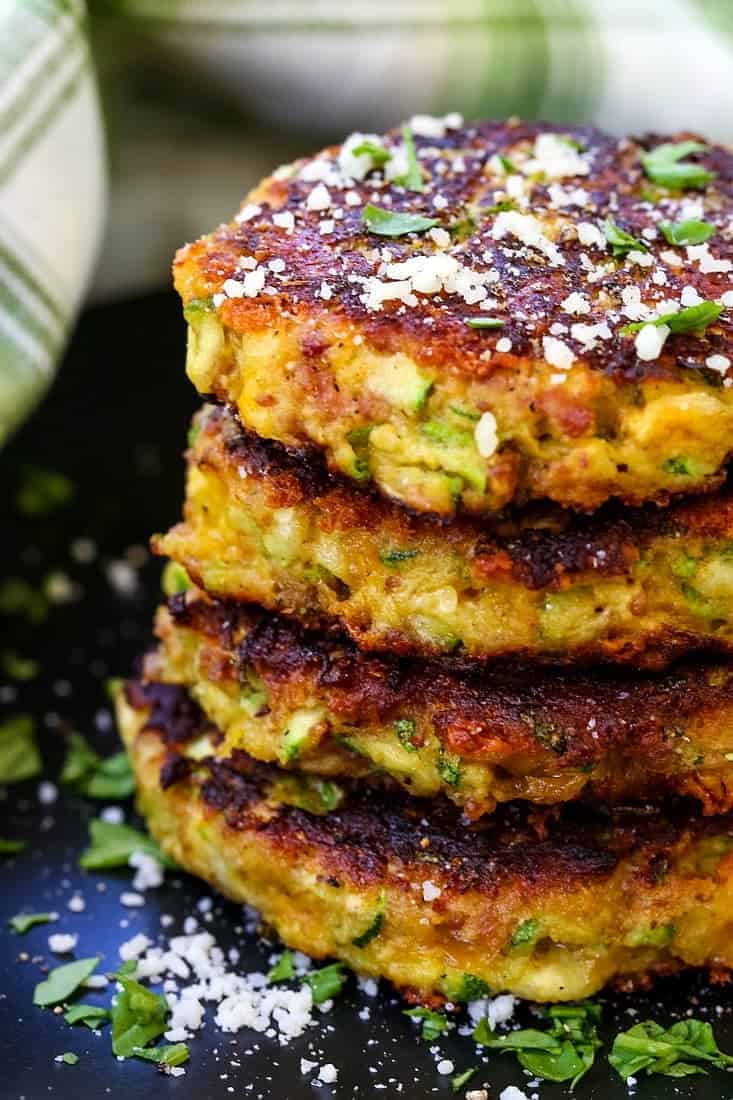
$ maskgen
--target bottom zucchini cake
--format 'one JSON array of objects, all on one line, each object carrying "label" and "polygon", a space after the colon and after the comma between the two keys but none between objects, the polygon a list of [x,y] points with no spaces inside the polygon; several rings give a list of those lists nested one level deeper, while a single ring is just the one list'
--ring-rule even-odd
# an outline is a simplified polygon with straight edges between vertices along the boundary
[{"label": "bottom zucchini cake", "polygon": [[183,866],[235,900],[255,906],[286,944],[318,958],[335,956],[366,976],[385,977],[414,998],[472,999],[486,987],[541,1001],[561,1001],[587,997],[609,982],[630,986],[691,965],[723,971],[733,964],[733,814],[705,819],[687,804],[594,812],[578,806],[541,810],[512,802],[470,827],[446,798],[426,804],[389,783],[335,782],[258,763],[239,750],[226,760],[206,754],[217,734],[191,697],[178,685],[131,681],[117,697],[118,721],[137,776],[139,805],[162,848]]}]

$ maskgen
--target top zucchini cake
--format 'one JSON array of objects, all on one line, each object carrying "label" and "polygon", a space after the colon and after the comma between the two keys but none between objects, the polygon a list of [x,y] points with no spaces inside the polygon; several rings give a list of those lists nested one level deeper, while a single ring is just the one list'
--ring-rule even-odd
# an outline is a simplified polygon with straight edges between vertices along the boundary
[{"label": "top zucchini cake", "polygon": [[614,496],[632,505],[718,486],[733,443],[733,375],[730,371],[733,299],[733,152],[690,135],[617,140],[595,130],[509,122],[465,125],[459,116],[421,117],[386,135],[352,134],[345,143],[278,170],[255,189],[233,221],[178,252],[174,276],[189,322],[188,373],[200,392],[235,406],[245,428],[293,447],[323,450],[331,467],[420,512],[485,514],[541,497],[587,512]]}]

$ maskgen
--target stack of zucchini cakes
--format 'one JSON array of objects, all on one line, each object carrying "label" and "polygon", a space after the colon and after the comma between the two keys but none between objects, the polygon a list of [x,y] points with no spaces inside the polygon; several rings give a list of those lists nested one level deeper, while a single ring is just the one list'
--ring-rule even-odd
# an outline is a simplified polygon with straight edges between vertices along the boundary
[{"label": "stack of zucchini cakes", "polygon": [[140,803],[154,834],[174,859],[230,896],[256,906],[287,944],[317,957],[332,956],[423,999],[470,999],[486,987],[540,1000],[580,999],[610,981],[629,986],[688,965],[722,971],[733,964],[733,499],[725,470],[733,445],[733,154],[691,135],[618,141],[592,129],[511,122],[470,124],[422,115],[386,136],[352,134],[343,145],[278,170],[252,193],[233,221],[179,252],[174,271],[189,327],[187,371],[205,401],[190,430],[184,521],[152,543],[168,560],[155,649],[119,698],[120,724],[137,772]]}]

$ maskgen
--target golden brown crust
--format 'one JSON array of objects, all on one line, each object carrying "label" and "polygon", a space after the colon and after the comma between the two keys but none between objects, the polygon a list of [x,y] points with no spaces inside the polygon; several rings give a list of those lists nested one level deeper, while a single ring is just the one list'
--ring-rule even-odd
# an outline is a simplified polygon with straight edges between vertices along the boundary
[{"label": "golden brown crust", "polygon": [[626,575],[652,540],[659,537],[733,539],[733,485],[727,484],[718,494],[679,501],[664,509],[654,505],[629,510],[613,502],[592,516],[574,515],[562,508],[549,506],[512,512],[489,519],[460,518],[447,523],[436,517],[414,514],[367,488],[357,489],[349,479],[331,473],[315,450],[295,451],[244,429],[233,410],[223,406],[209,409],[190,459],[203,468],[223,469],[234,485],[242,473],[262,484],[268,504],[275,509],[311,504],[317,510],[323,530],[378,530],[387,526],[392,537],[407,544],[438,532],[448,551],[471,544],[470,557],[482,576],[509,579],[530,589],[563,589],[580,575],[587,579]]},{"label": "golden brown crust", "polygon": [[[318,707],[323,716],[319,739],[293,763],[314,773],[342,776],[363,774],[365,757],[418,793],[432,795],[441,789],[474,819],[510,798],[524,798],[544,804],[586,797],[615,802],[683,794],[698,799],[707,815],[733,809],[733,768],[727,758],[733,750],[733,671],[726,665],[683,665],[662,676],[640,676],[624,672],[550,673],[518,668],[490,673],[452,668],[448,662],[409,661],[365,655],[344,637],[308,634],[288,620],[240,605],[209,600],[193,591],[172,598],[156,622],[163,649],[147,663],[152,681],[164,671],[168,686],[150,684],[151,698],[176,699],[176,686],[195,690],[206,706],[207,684],[224,690],[233,702],[226,712],[240,731],[258,723],[235,703],[254,673],[263,688],[261,736],[231,735],[217,752],[228,756],[237,740],[253,755],[277,760],[282,732],[299,706]],[[183,717],[171,720],[157,703],[158,729],[189,729]],[[410,723],[412,750],[400,753],[397,722]],[[333,760],[334,749],[342,743],[353,747],[359,755]],[[197,647],[189,663],[180,656],[190,645]],[[440,769],[440,753],[446,754],[453,767]]]},{"label": "golden brown crust", "polygon": [[[622,141],[588,127],[564,127],[561,133],[582,146],[592,167],[590,173],[572,178],[572,189],[586,195],[583,203],[553,208],[551,181],[534,185],[531,211],[549,210],[560,219],[564,266],[538,265],[536,253],[506,248],[506,241],[494,240],[489,231],[498,212],[489,213],[505,194],[506,177],[487,170],[493,155],[521,150],[543,133],[557,133],[559,128],[542,123],[484,122],[448,130],[442,138],[414,137],[426,180],[426,191],[418,193],[390,187],[390,210],[437,216],[445,227],[463,221],[468,206],[476,207],[482,222],[463,242],[464,262],[494,266],[501,281],[491,288],[507,321],[499,333],[476,332],[465,325],[465,317],[481,316],[481,311],[455,295],[444,300],[421,297],[419,308],[404,309],[395,301],[374,313],[363,304],[363,280],[374,274],[375,264],[365,257],[366,250],[387,244],[395,263],[408,258],[415,250],[413,238],[376,238],[366,232],[360,218],[365,205],[376,200],[373,179],[328,186],[334,205],[344,214],[324,236],[318,226],[329,214],[308,209],[307,200],[315,185],[297,174],[288,180],[269,178],[248,199],[262,208],[247,222],[234,221],[179,251],[174,266],[175,284],[185,303],[217,294],[227,279],[241,275],[240,258],[253,256],[262,264],[282,259],[285,274],[270,297],[226,299],[219,308],[227,327],[242,335],[276,323],[285,310],[317,329],[326,317],[357,326],[373,349],[389,353],[403,351],[426,366],[480,378],[538,357],[537,345],[559,317],[570,321],[561,304],[572,291],[608,292],[616,300],[626,286],[655,290],[646,270],[624,265],[591,282],[581,257],[587,252],[574,231],[579,221],[601,222],[610,215],[636,238],[653,223],[651,204],[642,198],[650,190],[638,154],[666,141],[702,140],[698,135],[654,136]],[[568,337],[587,365],[620,383],[635,385],[649,379],[684,379],[686,369],[700,370],[700,353],[730,353],[733,345],[729,323],[724,323],[702,343],[697,335],[679,336],[658,359],[647,363],[636,357],[633,341],[622,338],[602,342],[589,353]],[[716,173],[707,217],[722,229],[729,221],[733,196],[733,153],[720,146],[690,158]],[[669,273],[664,297],[677,297],[685,285],[693,285],[703,299],[716,299],[730,282],[718,273],[705,274],[688,267]],[[273,223],[273,213],[291,211],[297,219],[292,235]],[[716,256],[733,258],[733,239],[718,234]],[[511,351],[484,355],[502,336],[511,340]],[[600,307],[581,319],[590,324],[606,321],[607,309]],[[437,166],[454,163],[458,154],[464,167],[437,174]],[[333,297],[326,303],[320,298],[323,281],[331,285]],[[333,159],[339,151],[335,145],[319,156]],[[352,206],[345,201],[347,191],[359,196]],[[432,201],[437,193],[446,201],[436,209]],[[308,354],[317,354],[317,337],[313,338]],[[399,141],[399,132],[391,132],[387,141]]]},{"label": "golden brown crust", "polygon": [[[540,808],[512,803],[470,827],[451,804],[439,798],[429,805],[414,799],[387,781],[343,781],[346,801],[326,815],[315,815],[293,805],[282,805],[264,822],[258,809],[278,775],[278,768],[259,763],[242,752],[229,759],[208,758],[195,764],[204,803],[225,815],[230,828],[246,830],[255,826],[274,846],[293,855],[305,842],[323,849],[329,873],[345,874],[362,887],[376,882],[392,857],[402,862],[440,863],[449,878],[451,893],[477,888],[491,898],[506,879],[519,876],[528,889],[607,875],[629,852],[647,851],[648,882],[658,876],[657,866],[677,840],[680,824],[702,836],[733,832],[730,821],[695,816],[685,804],[662,813],[658,808],[622,806],[599,814],[584,807]],[[160,707],[161,696],[171,686],[133,681],[126,685],[127,700],[138,710],[153,708],[144,728],[161,738],[169,752],[172,745],[184,746],[193,734],[187,722],[180,730],[175,718],[166,720],[167,703]],[[210,727],[201,713],[197,733]],[[184,708],[185,690],[178,689],[180,704]]]},{"label": "golden brown crust", "polygon": [[733,603],[729,576],[733,535],[733,499],[729,483],[717,494],[679,502],[665,509],[652,505],[632,510],[610,503],[592,517],[578,516],[556,506],[533,507],[484,520],[461,518],[449,524],[427,515],[416,515],[328,471],[319,455],[293,451],[243,430],[235,414],[226,407],[209,407],[202,415],[188,461],[189,476],[184,522],[153,540],[153,550],[181,562],[198,585],[215,596],[253,602],[299,619],[310,629],[344,628],[362,648],[411,656],[447,655],[456,660],[536,659],[555,663],[602,660],[661,669],[678,655],[707,648],[727,653],[733,646]]}]

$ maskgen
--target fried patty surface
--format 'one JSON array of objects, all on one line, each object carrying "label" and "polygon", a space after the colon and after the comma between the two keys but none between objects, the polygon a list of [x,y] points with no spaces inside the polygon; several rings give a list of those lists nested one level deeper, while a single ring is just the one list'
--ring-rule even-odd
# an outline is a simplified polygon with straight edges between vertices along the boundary
[{"label": "fried patty surface", "polygon": [[[178,252],[173,271],[189,325],[188,373],[199,391],[235,404],[247,428],[296,448],[309,444],[324,452],[331,467],[417,510],[449,515],[459,510],[481,514],[542,497],[588,512],[613,496],[633,504],[719,485],[733,438],[733,392],[730,388],[733,153],[689,135],[619,140],[587,127],[562,130],[542,123],[462,123],[449,120],[415,120],[411,134],[361,135],[276,172],[252,193],[234,220]],[[661,329],[654,322],[705,301],[725,308],[706,325],[687,318]],[[407,233],[405,215],[428,220]],[[404,173],[413,143],[416,154],[411,174]],[[641,336],[625,328],[651,322]]]},{"label": "fried patty surface", "polygon": [[308,633],[289,621],[251,607],[212,600],[191,589],[159,609],[155,624],[160,646],[145,659],[144,671],[157,715],[185,688],[219,732],[199,749],[223,760],[243,751],[256,759],[295,769],[329,781],[385,774],[417,797],[447,796],[472,821],[515,798],[548,805],[584,798],[615,803],[683,795],[696,799],[706,815],[733,810],[733,666],[695,665],[661,675],[542,673],[525,670],[482,672],[448,669],[444,662],[382,658],[362,653],[344,638]]},{"label": "fried patty surface", "polygon": [[225,408],[208,408],[196,422],[189,456],[185,521],[152,542],[155,550],[180,562],[197,583],[215,596],[254,602],[299,619],[311,628],[338,623],[365,649],[487,660],[509,655],[552,661],[592,659],[661,667],[676,654],[708,646],[729,650],[733,641],[733,495],[731,488],[662,509],[653,504],[632,512],[611,504],[593,517],[579,517],[557,508],[492,523],[468,518],[445,525],[427,516],[410,516],[400,507],[328,473],[324,464],[242,431],[236,416]]},{"label": "fried patty surface", "polygon": [[315,812],[291,777],[242,755],[234,762],[190,758],[185,750],[198,733],[191,702],[185,696],[152,719],[155,687],[132,684],[118,696],[118,717],[137,777],[139,804],[155,837],[176,861],[234,899],[256,906],[288,945],[317,957],[336,956],[363,974],[385,978],[422,999],[438,993],[458,1001],[483,985],[537,1000],[561,1001],[589,996],[612,980],[628,984],[689,966],[727,968],[733,961],[733,822],[730,817],[698,818],[688,811],[630,810],[599,818],[573,812],[533,814],[511,805],[473,829],[463,827],[454,808],[440,799],[431,804],[360,783],[344,785],[341,801],[328,812]]}]

